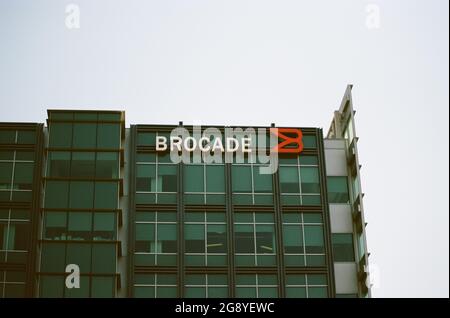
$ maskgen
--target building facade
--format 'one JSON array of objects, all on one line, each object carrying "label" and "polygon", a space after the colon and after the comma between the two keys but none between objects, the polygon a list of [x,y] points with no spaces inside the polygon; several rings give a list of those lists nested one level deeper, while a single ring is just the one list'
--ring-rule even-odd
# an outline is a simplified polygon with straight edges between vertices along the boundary
[{"label": "building facade", "polygon": [[[301,128],[303,149],[300,153],[279,153],[276,173],[266,174],[260,168],[265,166],[254,153],[246,153],[241,160],[226,161],[173,162],[168,150],[162,151],[157,146],[158,137],[169,137],[173,129],[181,127],[194,135],[195,127],[180,125],[135,125],[125,128],[125,113],[120,111],[49,110],[47,124],[0,124],[0,296],[5,297],[244,297],[254,298],[281,297],[311,298],[322,297],[369,297],[367,272],[368,256],[365,238],[365,226],[351,90],[349,85],[326,138],[320,128]],[[79,270],[79,286],[71,287],[72,264]],[[228,127],[213,127],[222,134]],[[241,127],[246,130],[271,127]]]}]

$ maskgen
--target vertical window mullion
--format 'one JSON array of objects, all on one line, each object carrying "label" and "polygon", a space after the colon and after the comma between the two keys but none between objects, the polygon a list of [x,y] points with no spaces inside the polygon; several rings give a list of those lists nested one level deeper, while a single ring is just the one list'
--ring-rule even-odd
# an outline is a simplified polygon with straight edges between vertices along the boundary
[{"label": "vertical window mullion", "polygon": [[304,262],[305,266],[307,266],[306,247],[305,235],[305,231],[304,220],[303,213],[301,213],[301,229],[303,245],[302,247],[303,251]]}]

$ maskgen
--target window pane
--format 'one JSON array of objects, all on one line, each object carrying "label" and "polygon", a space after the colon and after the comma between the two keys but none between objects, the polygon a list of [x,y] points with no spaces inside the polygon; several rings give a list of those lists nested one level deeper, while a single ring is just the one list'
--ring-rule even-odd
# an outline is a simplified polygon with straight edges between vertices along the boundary
[{"label": "window pane", "polygon": [[260,254],[269,253],[275,253],[275,237],[274,226],[272,225],[256,225],[256,237],[257,253],[262,253]]},{"label": "window pane", "polygon": [[204,225],[196,224],[185,224],[185,247],[187,253],[205,253],[205,229]]},{"label": "window pane", "polygon": [[72,177],[80,178],[87,177],[95,177],[95,153],[91,152],[72,152],[71,173]]},{"label": "window pane", "polygon": [[283,225],[283,233],[284,247],[285,253],[303,253],[303,242],[302,227],[299,225]]},{"label": "window pane", "polygon": [[305,238],[305,245],[306,253],[312,253],[310,254],[320,253],[324,253],[324,249],[323,234],[322,226],[318,226],[306,225],[304,226]]},{"label": "window pane", "polygon": [[304,148],[315,148],[317,147],[316,138],[317,137],[308,135],[306,136],[304,135],[302,139],[303,145],[304,143]]},{"label": "window pane", "polygon": [[120,147],[121,136],[120,135],[120,124],[98,124],[97,143],[97,147],[100,149],[119,149]]},{"label": "window pane", "polygon": [[13,163],[8,163],[0,162],[0,189],[9,189],[11,188],[12,176],[12,169]]},{"label": "window pane", "polygon": [[186,165],[183,167],[184,173],[183,181],[184,185],[184,191],[187,192],[203,192],[204,190],[204,169],[203,165]]},{"label": "window pane", "polygon": [[45,217],[45,231],[44,235],[45,239],[57,240],[61,240],[63,235],[66,236],[67,228],[66,212],[46,212]]},{"label": "window pane", "polygon": [[[158,168],[158,191],[167,192],[176,192],[177,190],[177,166],[175,165],[159,165]],[[161,187],[159,187],[159,184],[161,184]]]},{"label": "window pane", "polygon": [[226,225],[208,225],[207,228],[207,252],[210,253],[226,253],[227,251],[227,244]]},{"label": "window pane", "polygon": [[33,163],[17,163],[15,164],[14,175],[14,189],[27,190],[31,190],[32,186],[34,165]]},{"label": "window pane", "polygon": [[73,148],[81,148],[92,149],[96,147],[96,128],[97,130],[96,124],[80,123],[73,123]]},{"label": "window pane", "polygon": [[210,165],[206,166],[206,171],[207,175],[206,182],[207,192],[225,192],[225,177],[224,166],[222,165]]},{"label": "window pane", "polygon": [[114,296],[115,278],[113,277],[93,277],[92,280],[91,292],[91,296],[95,298],[111,298]]},{"label": "window pane", "polygon": [[302,184],[301,185],[302,189],[302,193],[320,193],[318,168],[308,167],[302,167],[300,168],[301,180]]},{"label": "window pane", "polygon": [[78,264],[81,273],[85,273],[90,272],[91,268],[91,248],[90,244],[77,244],[71,243],[73,244],[67,244],[66,264]]},{"label": "window pane", "polygon": [[68,234],[67,238],[62,239],[75,240],[91,240],[92,220],[92,214],[87,212],[68,212],[69,219],[68,226]]},{"label": "window pane", "polygon": [[233,192],[244,192],[242,193],[252,192],[252,188],[251,167],[249,166],[241,166],[233,165],[232,168],[232,186]]},{"label": "window pane", "polygon": [[138,191],[155,192],[157,191],[156,184],[156,165],[137,165],[136,178],[136,190]]},{"label": "window pane", "polygon": [[40,297],[45,298],[59,298],[63,297],[64,289],[64,277],[60,276],[41,276],[39,285],[40,287]]},{"label": "window pane", "polygon": [[156,133],[154,132],[139,132],[137,138],[137,143],[138,145],[155,146],[156,144]]},{"label": "window pane", "polygon": [[272,191],[272,174],[260,174],[260,167],[256,166],[257,167],[253,167],[254,185],[254,189],[256,193],[271,193]]},{"label": "window pane", "polygon": [[352,234],[350,233],[348,234],[332,234],[333,253],[333,257],[335,262],[354,262],[354,252]]},{"label": "window pane", "polygon": [[10,224],[9,235],[9,242],[13,242],[12,246],[11,247],[12,250],[28,250],[28,245],[30,234],[30,224],[27,222],[15,222]]},{"label": "window pane", "polygon": [[14,130],[0,130],[0,144],[15,144],[16,135],[16,131]]},{"label": "window pane", "polygon": [[64,181],[46,181],[45,196],[45,207],[50,208],[64,208],[68,207],[69,183]]},{"label": "window pane", "polygon": [[116,269],[116,246],[112,244],[100,244],[96,243],[98,244],[93,244],[92,251],[92,271],[96,273],[115,273]]},{"label": "window pane", "polygon": [[176,225],[174,224],[158,224],[158,231],[157,235],[159,248],[162,249],[158,252],[167,253],[176,253],[177,249],[177,242]]},{"label": "window pane", "polygon": [[235,238],[236,242],[235,244],[236,252],[239,253],[254,253],[255,249],[254,244],[254,235],[253,226],[251,225],[246,225],[239,224],[235,225]]},{"label": "window pane", "polygon": [[119,164],[118,153],[110,152],[97,152],[96,171],[96,178],[110,178],[114,179],[119,177]]},{"label": "window pane", "polygon": [[70,175],[70,153],[68,152],[51,152],[49,153],[49,157],[48,166],[49,164],[48,172],[49,176],[54,177],[69,177]]},{"label": "window pane", "polygon": [[68,123],[50,123],[49,147],[62,148],[70,148],[72,144],[72,124]]},{"label": "window pane", "polygon": [[298,168],[296,167],[283,167],[283,166],[279,168],[280,178],[280,188],[282,193],[299,193],[300,191],[299,185]]},{"label": "window pane", "polygon": [[84,182],[72,181],[70,185],[70,208],[92,208],[93,204],[94,188],[94,182]]},{"label": "window pane", "polygon": [[110,209],[116,209],[118,206],[118,182],[95,182],[95,208]]},{"label": "window pane", "polygon": [[59,244],[53,243],[43,243],[42,247],[41,258],[41,272],[65,272],[65,245],[58,243]]},{"label": "window pane", "polygon": [[343,177],[327,177],[328,195],[329,203],[349,203],[349,197],[348,188],[347,177],[343,176]]},{"label": "window pane", "polygon": [[116,213],[94,213],[94,225],[93,240],[114,240],[115,236]]},{"label": "window pane", "polygon": [[150,252],[155,253],[156,251],[155,238],[155,225],[153,224],[136,224],[136,232],[135,251],[138,252]]}]

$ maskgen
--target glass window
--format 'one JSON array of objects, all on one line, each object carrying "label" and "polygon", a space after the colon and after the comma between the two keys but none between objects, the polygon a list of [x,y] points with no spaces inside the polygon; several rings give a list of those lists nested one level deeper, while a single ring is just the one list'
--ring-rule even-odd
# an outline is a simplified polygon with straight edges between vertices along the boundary
[{"label": "glass window", "polygon": [[15,144],[16,136],[16,131],[14,130],[0,130],[0,144]]},{"label": "glass window", "polygon": [[204,166],[202,165],[186,165],[183,167],[184,173],[184,191],[187,192],[204,192]]},{"label": "glass window", "polygon": [[17,142],[19,144],[35,144],[36,142],[36,132],[34,131],[20,131],[20,130],[18,131]]},{"label": "glass window", "polygon": [[353,239],[351,233],[338,234],[334,233],[332,235],[333,253],[333,257],[335,262],[354,262],[354,256]]},{"label": "glass window", "polygon": [[329,203],[349,203],[349,196],[347,179],[346,175],[341,177],[327,177],[328,193],[328,197]]},{"label": "glass window", "polygon": [[300,168],[301,180],[301,185],[302,193],[320,193],[318,168],[312,167],[302,167]]},{"label": "glass window", "polygon": [[117,209],[118,205],[118,182],[95,182],[95,202],[94,207],[98,209]]},{"label": "glass window", "polygon": [[91,272],[91,244],[81,244],[71,243],[67,244],[66,255],[66,264],[78,264],[81,273]]},{"label": "glass window", "polygon": [[70,208],[79,208],[88,209],[93,207],[94,186],[93,182],[76,181],[72,181],[70,185]]},{"label": "glass window", "polygon": [[97,152],[96,171],[96,178],[103,178],[114,179],[118,178],[119,174],[119,164],[118,153],[112,152]]},{"label": "glass window", "polygon": [[68,232],[67,237],[62,236],[62,239],[73,240],[91,240],[92,218],[92,213],[88,212],[70,212],[68,215],[69,219],[68,220]]},{"label": "glass window", "polygon": [[65,263],[65,244],[57,243],[42,243],[41,262],[41,272],[64,272],[66,264]]},{"label": "glass window", "polygon": [[154,132],[139,132],[137,138],[137,144],[141,146],[155,146],[156,144],[156,133]]},{"label": "glass window", "polygon": [[66,237],[67,229],[67,212],[45,212],[45,225],[44,238],[50,240],[63,240],[63,237]]},{"label": "glass window", "polygon": [[71,169],[71,173],[72,177],[81,178],[91,178],[95,176],[95,152],[73,152],[72,155]]},{"label": "glass window", "polygon": [[53,177],[69,177],[70,175],[70,152],[49,152],[48,161],[48,176]]},{"label": "glass window", "polygon": [[[157,188],[159,192],[176,192],[177,190],[177,169],[176,165],[159,165],[158,167],[158,188]],[[159,187],[160,183],[161,187]]]},{"label": "glass window", "polygon": [[119,149],[121,140],[120,131],[120,124],[98,124],[97,141],[97,147],[100,149]]},{"label": "glass window", "polygon": [[312,135],[304,135],[302,139],[302,141],[305,149],[306,148],[316,148],[317,146],[316,137]]},{"label": "glass window", "polygon": [[156,165],[137,165],[136,188],[137,191],[156,192]]},{"label": "glass window", "polygon": [[92,277],[91,284],[91,296],[94,298],[110,298],[114,297],[115,285],[115,277]]},{"label": "glass window", "polygon": [[15,162],[14,177],[14,189],[25,190],[31,190],[32,186],[34,168],[34,164],[32,163],[25,163],[17,162],[16,164]]},{"label": "glass window", "polygon": [[160,253],[176,253],[177,249],[177,242],[176,225],[174,224],[158,224],[158,234],[157,232],[158,248],[160,248]]},{"label": "glass window", "polygon": [[96,124],[86,123],[73,123],[73,143],[72,148],[78,148],[91,149],[96,148],[96,133],[97,128]]},{"label": "glass window", "polygon": [[50,123],[49,146],[51,148],[70,148],[72,145],[72,124],[68,123]]},{"label": "glass window", "polygon": [[44,275],[40,277],[39,287],[40,291],[40,297],[45,298],[59,298],[63,297],[64,293],[64,277],[62,276],[56,276]]},{"label": "glass window", "polygon": [[64,208],[68,207],[69,187],[69,183],[65,181],[58,181],[46,180],[45,197],[45,208]]},{"label": "glass window", "polygon": [[252,192],[252,183],[251,170],[251,166],[239,165],[233,165],[232,168],[232,186],[233,192],[250,193]]},{"label": "glass window", "polygon": [[283,231],[284,247],[285,253],[289,254],[290,253],[299,254],[303,254],[303,234],[302,227],[297,225],[286,225],[286,223],[283,227]]},{"label": "glass window", "polygon": [[11,187],[12,177],[12,173],[13,163],[4,162],[0,162],[0,190],[3,189],[10,189]]},{"label": "glass window", "polygon": [[269,274],[265,275],[261,274],[237,274],[236,277],[236,297],[241,298],[274,298],[278,297],[278,289],[277,276]]},{"label": "glass window", "polygon": [[236,252],[239,253],[253,253],[255,252],[254,229],[252,225],[239,224],[235,224],[235,244]]},{"label": "glass window", "polygon": [[271,193],[272,191],[272,174],[260,174],[260,167],[258,166],[253,166],[254,186],[254,192],[257,193]]},{"label": "glass window", "polygon": [[224,166],[222,165],[207,165],[206,168],[206,176],[207,174],[206,183],[206,191],[209,192],[216,192],[221,193],[225,192],[225,173]]},{"label": "glass window", "polygon": [[198,224],[185,224],[185,245],[186,253],[205,253],[205,226]]},{"label": "glass window", "polygon": [[111,240],[115,239],[115,235],[116,229],[115,231],[116,221],[116,213],[110,212],[112,213],[101,212],[103,213],[94,213],[93,240]]},{"label": "glass window", "polygon": [[300,193],[299,183],[298,168],[296,167],[288,167],[282,166],[279,168],[280,184],[281,192],[284,193]]},{"label": "glass window", "polygon": [[113,244],[93,244],[92,249],[92,271],[95,273],[116,273],[116,246]]},{"label": "glass window", "polygon": [[323,233],[322,226],[310,225],[305,225],[304,227],[305,239],[305,247],[306,253],[312,253],[310,254],[320,253],[324,253],[324,248]]}]

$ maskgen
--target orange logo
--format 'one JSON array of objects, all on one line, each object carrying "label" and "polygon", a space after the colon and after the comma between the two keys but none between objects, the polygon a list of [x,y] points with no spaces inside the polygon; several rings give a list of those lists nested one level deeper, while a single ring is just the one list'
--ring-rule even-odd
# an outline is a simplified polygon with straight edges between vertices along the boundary
[{"label": "orange logo", "polygon": [[[283,140],[276,146],[272,148],[272,151],[280,153],[300,153],[303,149],[302,137],[302,133],[300,129],[290,128],[270,128],[270,132]],[[285,148],[290,145],[295,144],[298,146],[295,148]],[[285,134],[294,135],[297,137],[290,137]]]}]

